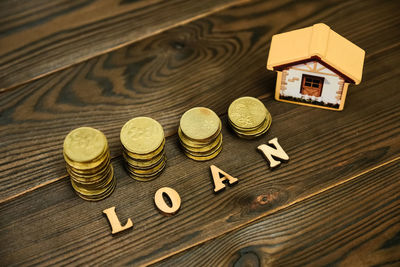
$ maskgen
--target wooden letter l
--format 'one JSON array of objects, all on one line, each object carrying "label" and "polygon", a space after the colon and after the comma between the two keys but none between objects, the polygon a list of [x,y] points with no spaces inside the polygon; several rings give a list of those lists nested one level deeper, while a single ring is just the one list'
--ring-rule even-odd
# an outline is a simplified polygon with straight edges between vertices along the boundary
[{"label": "wooden letter l", "polygon": [[127,222],[123,227],[121,224],[116,214],[115,210],[115,206],[104,210],[103,209],[103,213],[106,214],[107,217],[110,223],[112,230],[112,234],[115,234],[122,231],[127,229],[133,226],[133,224],[130,218],[128,218]]}]

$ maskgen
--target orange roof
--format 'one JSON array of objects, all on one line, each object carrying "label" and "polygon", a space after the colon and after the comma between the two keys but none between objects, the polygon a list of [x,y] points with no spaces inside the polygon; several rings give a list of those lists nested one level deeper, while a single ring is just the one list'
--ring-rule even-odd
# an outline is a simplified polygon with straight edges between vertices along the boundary
[{"label": "orange roof", "polygon": [[277,69],[281,66],[314,58],[316,57],[349,78],[357,84],[361,82],[365,51],[332,30],[326,24],[320,23],[309,27],[284,33],[273,35],[267,65],[267,69],[272,70]]}]

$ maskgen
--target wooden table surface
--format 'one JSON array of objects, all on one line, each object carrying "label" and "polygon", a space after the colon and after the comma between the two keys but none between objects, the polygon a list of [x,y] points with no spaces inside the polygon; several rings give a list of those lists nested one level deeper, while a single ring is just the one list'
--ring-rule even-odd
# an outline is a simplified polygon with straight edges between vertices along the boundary
[{"label": "wooden table surface", "polygon": [[[352,266],[400,265],[400,31],[400,4],[396,1],[361,0],[349,1],[294,1],[236,0],[170,1],[30,0],[5,0],[0,2],[0,265],[80,265],[241,266],[341,265]],[[273,101],[276,74],[265,69],[271,35],[308,26],[321,21],[366,51],[363,80],[359,86],[350,86],[344,111],[336,112]],[[103,131],[108,139],[118,185],[111,197],[96,203],[83,201],[72,190],[62,156],[62,140],[71,129],[89,125]],[[121,158],[120,129],[126,121],[135,116],[151,116],[163,125],[166,135],[167,168],[159,178],[150,182],[137,182],[128,177]],[[207,162],[196,162],[186,158],[178,144],[177,127],[182,113],[193,106],[205,106],[214,110],[223,120],[223,151],[217,158]],[[227,108],[234,99],[245,95],[259,97],[272,113],[273,123],[267,134],[259,139],[250,141],[237,138],[226,123]],[[182,205],[178,215],[166,218],[155,209],[153,202],[154,191],[163,186],[173,187],[181,195]],[[276,136],[291,159],[272,172],[256,147]],[[214,195],[209,167],[212,163],[240,180],[238,184]],[[114,205],[122,222],[131,217],[134,228],[112,237],[109,224],[101,211]]]}]

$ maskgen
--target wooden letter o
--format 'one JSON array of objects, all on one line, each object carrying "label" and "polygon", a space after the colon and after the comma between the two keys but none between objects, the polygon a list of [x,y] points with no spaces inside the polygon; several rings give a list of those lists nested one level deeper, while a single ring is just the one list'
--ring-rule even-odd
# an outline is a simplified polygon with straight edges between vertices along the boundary
[{"label": "wooden letter o", "polygon": [[[174,189],[168,187],[164,187],[157,190],[154,197],[154,201],[156,206],[160,211],[161,212],[166,215],[172,215],[178,212],[179,209],[181,204],[181,199],[179,195]],[[164,192],[167,195],[171,201],[172,205],[171,207],[166,203],[163,197]]]}]

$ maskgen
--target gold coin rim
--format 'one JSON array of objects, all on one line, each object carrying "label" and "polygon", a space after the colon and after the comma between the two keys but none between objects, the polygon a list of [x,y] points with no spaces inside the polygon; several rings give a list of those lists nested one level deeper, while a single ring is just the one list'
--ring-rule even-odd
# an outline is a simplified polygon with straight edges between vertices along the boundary
[{"label": "gold coin rim", "polygon": [[105,154],[100,157],[97,161],[86,163],[78,163],[71,161],[64,154],[64,159],[66,163],[67,167],[68,166],[75,171],[75,172],[84,174],[89,173],[96,173],[105,167],[107,164],[111,159],[111,157],[108,149],[107,149]]},{"label": "gold coin rim", "polygon": [[140,169],[134,168],[128,165],[126,166],[130,172],[131,172],[138,175],[151,175],[158,172],[161,168],[164,168],[166,164],[166,159],[167,161],[165,154],[163,158],[155,167],[148,169]]},{"label": "gold coin rim", "polygon": [[228,117],[230,122],[239,128],[248,129],[258,128],[264,121],[266,116],[259,122],[258,123],[254,123],[254,125],[250,127],[245,127],[239,124],[241,123],[234,120],[236,119],[232,119],[232,114],[234,106],[235,105],[239,103],[241,101],[247,99],[252,101],[255,103],[259,104],[262,109],[265,109],[267,113],[268,111],[263,102],[258,99],[254,97],[249,96],[245,96],[236,99],[231,103],[228,109]]},{"label": "gold coin rim", "polygon": [[[107,139],[103,132],[95,128],[91,127],[83,126],[85,127],[79,127],[72,130],[67,134],[64,140],[63,147],[63,152],[67,157],[69,159],[73,162],[80,163],[84,163],[94,161],[102,155],[108,145]],[[103,149],[96,154],[90,158],[83,158],[81,154],[82,153],[70,153],[72,149],[68,147],[68,139],[71,135],[73,133],[83,129],[87,129],[93,131],[97,134],[102,137],[103,141]]]},{"label": "gold coin rim", "polygon": [[179,139],[183,141],[189,146],[194,147],[201,148],[215,141],[216,138],[221,134],[222,130],[222,124],[220,124],[219,129],[213,136],[205,140],[195,140],[188,137],[183,133],[180,127],[178,129],[178,135]]},{"label": "gold coin rim", "polygon": [[142,170],[150,169],[158,165],[165,157],[165,152],[163,152],[161,153],[151,160],[145,161],[137,161],[132,159],[125,155],[125,154],[123,151],[123,155],[125,162],[125,164],[127,164],[131,167],[137,169],[144,169]]},{"label": "gold coin rim", "polygon": [[205,157],[200,157],[194,156],[189,154],[184,151],[185,155],[189,158],[196,161],[207,161],[213,159],[218,156],[221,152],[223,147],[221,146],[219,150],[216,151],[213,155]]},{"label": "gold coin rim", "polygon": [[257,134],[253,135],[246,135],[242,134],[239,132],[234,132],[240,137],[246,139],[254,139],[259,137],[263,135],[269,131],[267,130],[269,130],[272,123],[273,122],[269,122],[269,125],[268,123],[267,127]]},{"label": "gold coin rim", "polygon": [[105,177],[109,177],[111,170],[111,164],[109,164],[105,170],[101,173],[95,176],[88,177],[84,177],[78,176],[73,173],[68,172],[69,174],[71,179],[72,179],[78,183],[83,184],[89,186],[96,184],[99,184],[107,178]]},{"label": "gold coin rim", "polygon": [[113,179],[115,179],[114,174],[114,170],[112,166],[113,165],[110,165],[111,169],[111,171],[110,175],[107,180],[107,181],[102,189],[94,190],[89,190],[85,188],[81,185],[79,185],[72,179],[70,180],[73,188],[74,188],[74,190],[86,196],[90,196],[99,195],[103,194],[108,189],[110,184],[112,183]]},{"label": "gold coin rim", "polygon": [[147,179],[151,179],[151,180],[156,177],[164,170],[166,166],[167,161],[166,159],[163,163],[162,167],[156,172],[148,175],[143,174],[139,174],[132,172],[128,167],[127,169],[128,171],[128,175],[132,178],[136,179],[136,177],[143,178],[141,179],[146,179],[147,182]]},{"label": "gold coin rim", "polygon": [[[190,139],[196,140],[198,141],[207,140],[213,137],[218,131],[220,127],[221,123],[221,121],[218,115],[212,110],[208,108],[204,107],[195,107],[186,111],[181,117],[180,122],[180,126],[182,133]],[[193,127],[189,127],[190,123],[196,116],[192,114],[191,113],[195,112],[201,109],[206,110],[211,113],[210,117],[218,123],[218,125],[216,129],[206,135],[203,133],[205,133],[204,129],[198,129],[195,131],[197,135],[191,135],[189,128]]]},{"label": "gold coin rim", "polygon": [[[133,154],[144,155],[148,154],[152,152],[158,148],[163,142],[165,138],[165,136],[164,131],[162,126],[159,122],[152,118],[143,116],[139,116],[141,117],[136,117],[131,119],[125,123],[120,132],[120,140],[122,144],[125,149]],[[150,121],[156,126],[157,126],[160,131],[157,135],[160,135],[155,137],[158,139],[159,137],[159,140],[155,140],[154,144],[155,142],[154,148],[152,147],[141,150],[136,147],[132,146],[132,142],[131,144],[128,139],[124,133],[124,130],[132,123],[137,120],[144,120],[142,119]]]},{"label": "gold coin rim", "polygon": [[202,147],[194,147],[187,144],[181,139],[179,139],[180,143],[183,147],[186,151],[187,150],[195,152],[205,152],[209,151],[213,148],[219,145],[219,143],[222,143],[222,133],[221,132],[213,142]]},{"label": "gold coin rim", "polygon": [[220,142],[215,146],[209,150],[204,152],[199,152],[188,150],[184,148],[184,150],[185,152],[190,154],[194,156],[204,157],[209,156],[213,154],[218,150],[219,150],[222,145],[222,138]]},{"label": "gold coin rim", "polygon": [[264,124],[265,126],[266,120],[269,123],[268,121],[272,118],[269,112],[267,110],[266,112],[266,116],[264,120],[259,126],[251,128],[246,128],[240,127],[236,125],[228,118],[229,125],[235,130],[237,130],[243,132],[250,132],[255,131],[263,127]]},{"label": "gold coin rim", "polygon": [[110,196],[114,191],[117,183],[115,177],[113,180],[113,184],[110,186],[109,191],[104,193],[102,196],[98,196],[91,198],[90,197],[90,196],[81,195],[79,192],[75,191],[75,192],[78,196],[84,200],[88,201],[92,201],[93,202],[102,200]]},{"label": "gold coin rim", "polygon": [[153,158],[160,154],[163,150],[165,146],[165,138],[164,138],[160,146],[154,151],[150,153],[146,154],[139,154],[133,153],[129,151],[123,147],[124,152],[130,157],[139,160],[148,160]]},{"label": "gold coin rim", "polygon": [[240,133],[242,135],[248,136],[252,136],[257,135],[263,132],[269,128],[272,123],[272,119],[270,118],[266,120],[265,120],[263,124],[258,129],[251,131],[242,131],[235,129],[234,128],[235,132]]}]

